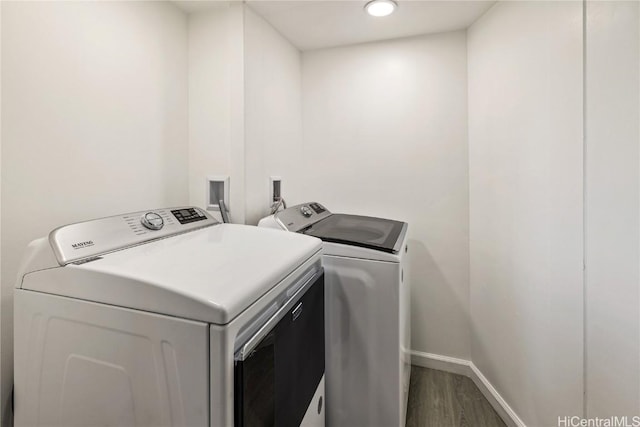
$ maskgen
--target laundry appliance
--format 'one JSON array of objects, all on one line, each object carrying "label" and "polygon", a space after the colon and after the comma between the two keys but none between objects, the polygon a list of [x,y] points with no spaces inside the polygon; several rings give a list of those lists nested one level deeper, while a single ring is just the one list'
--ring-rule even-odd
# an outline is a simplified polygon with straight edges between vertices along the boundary
[{"label": "laundry appliance", "polygon": [[407,223],[382,218],[332,213],[319,203],[313,202],[294,206],[262,219],[258,226],[284,230],[320,238],[323,242],[323,264],[325,269],[327,425],[331,427],[404,426],[405,422],[410,372],[410,316],[409,287],[405,277],[407,273]]},{"label": "laundry appliance", "polygon": [[87,426],[91,425],[130,426],[324,426],[324,276],[321,264],[321,241],[315,238],[240,225],[220,224],[198,207],[182,207],[120,215],[64,226],[29,244],[20,271],[15,292],[15,426]]}]

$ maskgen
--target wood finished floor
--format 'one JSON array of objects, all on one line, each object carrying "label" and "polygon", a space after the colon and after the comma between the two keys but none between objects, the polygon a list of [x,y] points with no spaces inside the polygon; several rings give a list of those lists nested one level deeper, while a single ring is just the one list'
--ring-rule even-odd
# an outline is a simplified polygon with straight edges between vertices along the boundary
[{"label": "wood finished floor", "polygon": [[475,385],[471,379],[463,376],[430,369],[412,366],[408,403],[406,427],[507,427]]}]

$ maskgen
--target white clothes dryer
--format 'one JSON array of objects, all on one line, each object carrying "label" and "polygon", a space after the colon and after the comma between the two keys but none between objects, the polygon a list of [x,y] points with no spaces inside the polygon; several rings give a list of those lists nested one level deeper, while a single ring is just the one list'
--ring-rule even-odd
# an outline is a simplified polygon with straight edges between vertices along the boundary
[{"label": "white clothes dryer", "polygon": [[323,242],[323,265],[325,269],[327,425],[331,427],[404,427],[410,375],[410,314],[409,287],[405,280],[407,265],[407,223],[380,218],[342,214],[333,214],[316,201],[291,207],[261,220],[259,226],[285,230],[320,238]]},{"label": "white clothes dryer", "polygon": [[208,213],[193,206],[114,216],[62,227],[28,245],[15,290],[15,426],[239,426],[260,425],[275,426],[324,425],[324,285],[320,239],[245,226],[217,223]]}]

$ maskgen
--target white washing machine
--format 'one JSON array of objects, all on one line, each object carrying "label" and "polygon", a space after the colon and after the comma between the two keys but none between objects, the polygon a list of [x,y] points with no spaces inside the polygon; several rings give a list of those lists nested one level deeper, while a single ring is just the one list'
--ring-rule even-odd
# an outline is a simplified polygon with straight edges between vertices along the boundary
[{"label": "white washing machine", "polygon": [[15,291],[15,426],[241,426],[264,425],[279,426],[324,426],[324,278],[321,262],[321,241],[315,238],[240,225],[219,224],[204,211],[191,206],[122,215],[65,226],[28,245]]},{"label": "white washing machine", "polygon": [[261,220],[259,226],[280,229],[317,237],[323,240],[323,264],[325,269],[326,341],[326,364],[327,425],[334,427],[404,427],[410,375],[410,328],[409,287],[405,280],[407,264],[407,223],[379,218],[332,213],[319,203],[314,202],[291,207]]}]

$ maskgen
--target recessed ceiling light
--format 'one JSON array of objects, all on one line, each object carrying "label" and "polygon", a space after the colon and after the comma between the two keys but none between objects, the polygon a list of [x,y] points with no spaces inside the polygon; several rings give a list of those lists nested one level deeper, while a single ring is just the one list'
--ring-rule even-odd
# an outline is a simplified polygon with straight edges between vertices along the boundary
[{"label": "recessed ceiling light", "polygon": [[380,17],[387,16],[394,12],[397,7],[397,3],[392,0],[372,0],[365,5],[365,10],[371,15],[376,17]]}]

